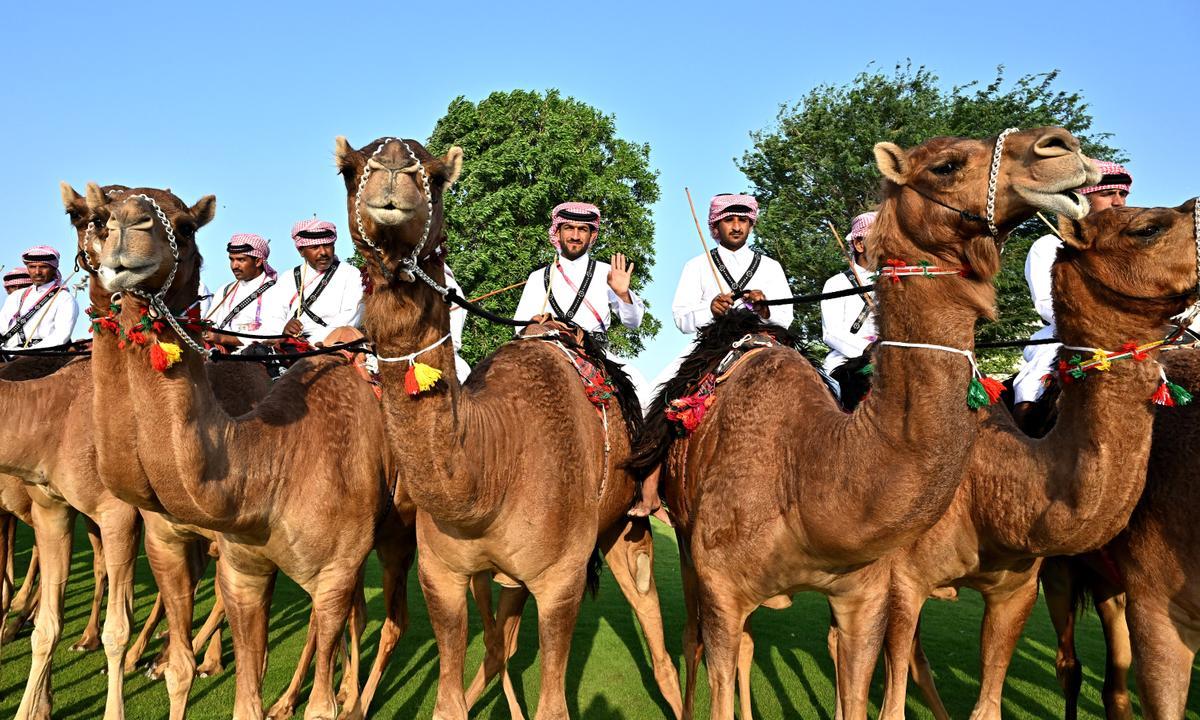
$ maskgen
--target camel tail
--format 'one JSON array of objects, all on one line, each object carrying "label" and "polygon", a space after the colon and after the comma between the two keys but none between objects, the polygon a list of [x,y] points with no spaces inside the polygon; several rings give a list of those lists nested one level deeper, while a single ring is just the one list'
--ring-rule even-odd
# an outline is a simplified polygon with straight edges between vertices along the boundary
[{"label": "camel tail", "polygon": [[586,581],[585,586],[587,594],[594,598],[598,595],[602,565],[602,558],[599,543],[593,549],[588,561],[586,571]]}]

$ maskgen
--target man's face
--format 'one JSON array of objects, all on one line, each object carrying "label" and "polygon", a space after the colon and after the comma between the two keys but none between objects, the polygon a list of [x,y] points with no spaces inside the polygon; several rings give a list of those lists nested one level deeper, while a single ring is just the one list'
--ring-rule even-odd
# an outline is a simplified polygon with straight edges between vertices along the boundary
[{"label": "man's face", "polygon": [[259,258],[244,254],[239,253],[229,255],[230,266],[232,273],[237,280],[242,281],[247,281],[258,277],[263,271],[263,260]]},{"label": "man's face", "polygon": [[50,282],[55,276],[55,269],[50,264],[42,262],[27,262],[26,266],[28,273],[34,284],[41,285]]},{"label": "man's face", "polygon": [[563,256],[570,260],[577,259],[587,251],[596,234],[589,224],[568,222],[560,225],[558,231],[558,235]]},{"label": "man's face", "polygon": [[720,219],[717,223],[717,231],[720,243],[727,248],[736,250],[746,243],[753,224],[748,217],[740,215],[734,215]]},{"label": "man's face", "polygon": [[1113,188],[1090,193],[1086,196],[1090,207],[1090,212],[1098,212],[1113,207],[1122,207],[1126,206],[1126,199],[1129,194],[1128,190]]},{"label": "man's face", "polygon": [[851,240],[851,245],[854,256],[855,262],[864,266],[866,249],[865,238],[858,236]]},{"label": "man's face", "polygon": [[328,269],[332,262],[334,255],[334,243],[327,243],[325,244],[308,246],[299,248],[299,252],[309,265],[319,272],[323,272]]}]

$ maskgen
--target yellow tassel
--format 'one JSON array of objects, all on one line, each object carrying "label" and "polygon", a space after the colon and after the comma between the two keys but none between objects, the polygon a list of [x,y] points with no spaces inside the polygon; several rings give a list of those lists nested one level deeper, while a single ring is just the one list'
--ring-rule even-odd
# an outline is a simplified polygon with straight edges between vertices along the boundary
[{"label": "yellow tassel", "polygon": [[436,368],[420,362],[415,362],[412,367],[413,373],[420,392],[427,391],[437,383],[442,377],[442,372]]},{"label": "yellow tassel", "polygon": [[180,361],[182,356],[181,348],[177,344],[166,342],[159,342],[160,345],[164,351],[168,362],[167,366],[169,367]]},{"label": "yellow tassel", "polygon": [[1094,369],[1101,371],[1108,371],[1111,367],[1111,362],[1108,356],[1104,351],[1098,350],[1093,354]]}]

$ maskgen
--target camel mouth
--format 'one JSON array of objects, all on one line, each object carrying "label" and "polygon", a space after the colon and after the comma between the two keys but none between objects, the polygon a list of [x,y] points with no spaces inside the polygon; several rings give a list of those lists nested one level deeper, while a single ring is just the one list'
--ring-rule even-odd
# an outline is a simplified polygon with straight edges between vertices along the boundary
[{"label": "camel mouth", "polygon": [[99,270],[100,280],[105,287],[113,292],[124,291],[137,286],[152,276],[157,268],[157,263],[152,261],[139,266],[129,266],[119,264],[115,266],[102,265]]},{"label": "camel mouth", "polygon": [[407,207],[400,207],[390,202],[381,206],[376,206],[368,205],[366,209],[367,213],[376,224],[383,225],[400,225],[412,218],[415,213],[415,208]]},{"label": "camel mouth", "polygon": [[[1082,219],[1089,212],[1089,204],[1085,196],[1071,189],[1046,189],[1023,187],[1018,186],[1016,190],[1021,197],[1041,211],[1051,212],[1077,220]],[[1070,188],[1078,187],[1079,183],[1071,183]]]}]

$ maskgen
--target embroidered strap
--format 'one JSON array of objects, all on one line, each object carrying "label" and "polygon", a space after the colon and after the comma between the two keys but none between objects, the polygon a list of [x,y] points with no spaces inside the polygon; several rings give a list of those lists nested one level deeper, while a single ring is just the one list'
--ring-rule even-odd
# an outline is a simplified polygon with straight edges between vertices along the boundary
[{"label": "embroidered strap", "polygon": [[[277,278],[270,278],[263,283],[240,303],[232,309],[229,313],[220,323],[216,325],[216,329],[220,329],[225,327],[243,310],[252,302],[261,297],[268,289],[276,284]],[[258,312],[261,312],[261,302],[256,315],[256,320],[258,320]]]},{"label": "embroidered strap", "polygon": [[323,293],[341,263],[336,257],[323,275],[319,283],[306,298],[303,294],[304,290],[301,286],[301,266],[297,266],[293,270],[296,286],[302,312],[315,322],[322,326],[327,326],[326,322],[312,311],[311,306]]},{"label": "embroidered strap", "polygon": [[[857,334],[870,314],[870,308],[865,299],[862,299],[863,306],[855,320],[850,327],[850,334]],[[857,279],[852,270],[848,269],[842,272],[854,287],[858,287]],[[870,294],[866,293],[863,297]]]},{"label": "embroidered strap", "polygon": [[[577,289],[562,267],[557,257],[553,266],[548,265],[544,272],[544,283],[550,304],[557,316],[569,321],[573,319],[580,307],[586,300],[586,295],[594,278],[597,261],[589,258],[584,278],[581,284]],[[564,313],[553,293],[550,286],[553,267],[557,267],[559,274],[570,287],[575,290],[576,294],[568,310]],[[603,328],[604,323],[599,313],[588,302],[588,307]]]},{"label": "embroidered strap", "polygon": [[[19,317],[14,317],[13,325],[0,338],[0,345],[7,343],[16,334],[22,345],[31,344],[37,344],[40,340],[29,343],[24,332],[24,327],[34,315],[52,299],[57,292],[63,288],[56,281],[30,309]],[[30,287],[26,289],[22,296],[21,303],[34,288]]]},{"label": "embroidered strap", "polygon": [[754,252],[749,266],[740,279],[734,281],[732,275],[723,261],[720,256],[716,247],[709,252],[718,271],[730,287],[730,293],[736,293],[744,290],[757,271],[762,259],[761,253]]}]

